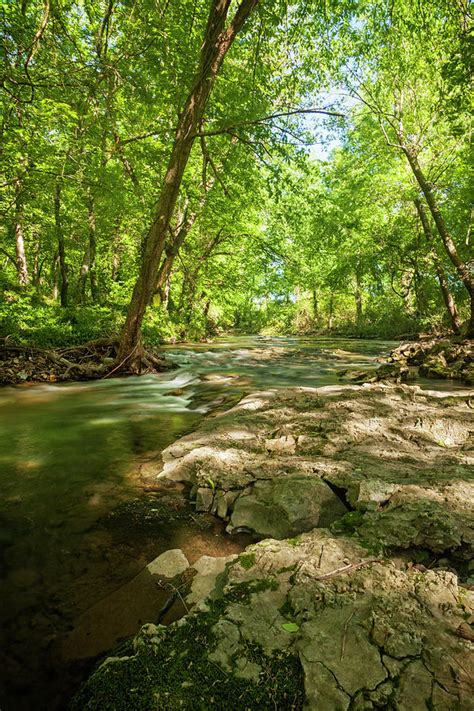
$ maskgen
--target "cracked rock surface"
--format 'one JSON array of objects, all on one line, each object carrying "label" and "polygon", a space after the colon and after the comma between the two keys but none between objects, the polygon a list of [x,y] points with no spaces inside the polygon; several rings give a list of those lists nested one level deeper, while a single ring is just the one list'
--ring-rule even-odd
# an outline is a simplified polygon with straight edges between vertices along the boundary
[{"label": "cracked rock surface", "polygon": [[389,711],[472,711],[474,664],[473,520],[474,476],[473,410],[467,397],[428,392],[404,385],[373,384],[361,386],[260,392],[246,398],[228,412],[207,420],[199,429],[165,450],[161,476],[192,483],[198,510],[210,510],[229,522],[229,530],[251,529],[266,539],[247,547],[237,558],[201,561],[187,600],[192,612],[168,627],[148,623],[132,641],[98,667],[73,701],[72,710],[195,709],[354,711],[385,708]]},{"label": "cracked rock surface", "polygon": [[164,467],[159,476],[193,483],[198,510],[208,510],[229,521],[229,531],[244,528],[263,536],[282,538],[334,523],[350,510],[346,528],[373,546],[423,547],[438,553],[455,550],[468,557],[474,538],[472,508],[474,500],[474,411],[467,397],[424,391],[415,386],[372,384],[361,386],[289,389],[257,393],[247,397],[226,413],[205,421],[199,429],[168,447],[163,454]]},{"label": "cracked rock surface", "polygon": [[[143,708],[177,708],[172,701],[180,698],[180,709],[226,708],[224,700],[230,684],[246,690],[246,702],[240,706],[237,699],[231,709],[303,708],[308,709],[362,709],[468,711],[472,709],[474,662],[473,643],[460,634],[460,629],[474,619],[474,594],[458,586],[456,576],[446,571],[421,571],[385,560],[373,559],[366,550],[349,538],[336,538],[324,529],[316,529],[289,541],[266,540],[251,546],[235,560],[229,561],[209,598],[199,604],[190,615],[168,628],[146,624],[126,654],[108,660],[94,673],[76,701],[76,708],[95,709],[106,698],[110,683],[126,679],[129,687],[117,708],[133,708],[134,689],[141,688]],[[279,673],[286,674],[290,660],[302,694],[278,698],[279,705],[273,706]],[[191,636],[201,641],[189,659],[183,641]],[[248,705],[253,693],[257,694],[258,705]],[[214,679],[214,686],[207,685],[206,673]],[[173,687],[177,674],[180,682],[178,692]],[[139,676],[145,662],[148,676]]]}]

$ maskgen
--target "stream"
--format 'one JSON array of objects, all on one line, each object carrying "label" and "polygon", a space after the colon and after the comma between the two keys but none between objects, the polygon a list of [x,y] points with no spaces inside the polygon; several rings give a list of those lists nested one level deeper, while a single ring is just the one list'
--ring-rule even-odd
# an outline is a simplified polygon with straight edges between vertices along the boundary
[{"label": "stream", "polygon": [[137,474],[136,462],[157,462],[161,451],[179,437],[194,429],[206,415],[229,407],[250,391],[299,386],[315,387],[337,383],[341,369],[376,367],[378,357],[396,344],[390,342],[324,338],[227,337],[210,343],[165,347],[165,354],[176,368],[160,375],[53,385],[37,384],[0,389],[0,451],[2,496],[0,502],[0,559],[1,609],[0,657],[2,689],[0,703],[1,710],[65,709],[67,700],[98,658],[121,640],[135,633],[142,622],[151,621],[162,603],[156,593],[134,591],[132,605],[125,604],[123,591],[152,558],[171,548],[182,548],[191,563],[204,554],[218,556],[241,551],[249,541],[249,536],[228,537],[222,524],[209,515],[194,513],[181,485],[148,488]]}]

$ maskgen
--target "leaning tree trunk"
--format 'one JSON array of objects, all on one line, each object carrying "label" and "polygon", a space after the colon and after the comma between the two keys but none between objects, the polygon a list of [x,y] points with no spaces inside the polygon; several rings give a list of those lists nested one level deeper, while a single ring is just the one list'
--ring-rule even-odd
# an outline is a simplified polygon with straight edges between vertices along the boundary
[{"label": "leaning tree trunk", "polygon": [[437,276],[440,288],[446,308],[448,312],[452,327],[454,333],[459,333],[461,326],[461,322],[456,304],[453,296],[450,290],[444,269],[434,247],[432,230],[425,210],[421,200],[417,198],[414,202],[421,222],[426,241],[428,243],[431,255]]},{"label": "leaning tree trunk", "polygon": [[141,326],[146,309],[151,300],[156,283],[157,272],[185,170],[194,141],[197,136],[212,89],[227,52],[244,23],[259,0],[241,0],[234,17],[226,28],[226,22],[231,0],[213,0],[209,14],[203,43],[201,49],[199,67],[196,79],[179,118],[174,143],[165,174],[152,225],[145,240],[141,268],[134,289],[121,337],[117,358],[119,365],[130,370],[139,370],[142,353],[141,340]]},{"label": "leaning tree trunk", "polygon": [[467,328],[467,336],[474,339],[474,281],[465,262],[460,257],[435,197],[431,183],[426,178],[419,163],[416,152],[411,146],[403,146],[403,150],[414,175],[425,198],[443,244],[446,251],[469,295],[470,303],[470,319]]}]

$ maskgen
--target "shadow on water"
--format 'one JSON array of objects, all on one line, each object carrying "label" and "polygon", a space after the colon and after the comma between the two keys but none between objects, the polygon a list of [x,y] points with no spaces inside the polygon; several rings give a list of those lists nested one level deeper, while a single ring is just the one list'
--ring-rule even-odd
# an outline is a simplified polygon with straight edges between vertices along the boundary
[{"label": "shadow on water", "polygon": [[135,475],[137,461],[149,461],[159,471],[160,452],[172,442],[198,425],[205,413],[228,407],[249,391],[275,387],[331,385],[338,382],[338,371],[348,367],[374,367],[375,358],[394,344],[340,339],[238,337],[219,339],[216,343],[166,348],[167,356],[178,368],[164,375],[69,384],[24,386],[0,390],[0,476],[2,495],[0,502],[1,650],[2,710],[60,709],[89,666],[91,657],[104,653],[123,637],[133,634],[142,622],[151,621],[161,603],[150,586],[136,584],[135,593],[128,586],[152,559],[168,548],[182,548],[192,563],[201,555],[224,555],[241,550],[248,541],[231,539],[223,533],[223,525],[209,516],[196,515],[179,485],[147,492]]}]

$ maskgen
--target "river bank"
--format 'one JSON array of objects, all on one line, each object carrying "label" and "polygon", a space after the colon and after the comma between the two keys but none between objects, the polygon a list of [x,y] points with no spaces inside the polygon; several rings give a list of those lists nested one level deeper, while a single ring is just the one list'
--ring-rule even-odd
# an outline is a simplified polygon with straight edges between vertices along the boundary
[{"label": "river bank", "polygon": [[[342,425],[351,412],[336,405],[354,392],[368,393],[365,388],[338,385],[340,373],[346,369],[376,370],[380,356],[395,347],[395,343],[322,338],[259,338],[243,337],[163,349],[174,369],[160,375],[107,379],[78,383],[47,383],[0,390],[0,425],[5,435],[0,444],[4,496],[0,504],[0,538],[2,558],[2,673],[4,689],[2,708],[28,711],[32,708],[62,709],[98,655],[107,654],[122,639],[134,634],[145,621],[168,623],[185,613],[176,590],[184,597],[195,573],[193,568],[174,581],[149,572],[148,565],[164,552],[179,548],[207,582],[201,589],[208,590],[213,578],[208,562],[236,555],[255,539],[247,532],[250,524],[233,519],[234,534],[224,532],[233,514],[232,500],[224,513],[218,473],[211,474],[198,498],[192,482],[174,482],[162,477],[163,453],[168,469],[173,463],[186,470],[191,459],[174,456],[189,445],[203,455],[201,436],[218,452],[217,428],[228,422],[237,446],[223,446],[223,458],[240,453],[243,464],[253,467],[247,445],[270,469],[294,458],[293,476],[298,470],[306,438],[294,435],[295,443],[277,430],[303,426],[305,418],[316,439],[341,442],[326,461],[343,461],[343,443],[351,441]],[[262,422],[272,422],[271,408],[247,423],[257,439],[235,439],[237,405],[256,392],[275,392],[275,424],[267,433]],[[282,415],[301,392],[330,386],[341,393],[318,409],[310,398],[297,417],[283,425]],[[439,403],[450,403],[450,394],[468,403],[468,392],[448,381],[419,381],[423,388],[437,386]],[[338,514],[347,513],[347,503],[336,488],[313,481],[309,492],[319,487]],[[390,408],[410,417],[419,400]],[[350,405],[362,417],[380,406],[367,403],[361,409],[355,401]],[[277,515],[286,526],[298,524],[298,517],[290,512]],[[230,494],[243,496],[234,516],[241,515],[245,496],[238,486]],[[248,503],[269,485],[264,476]],[[309,516],[311,526],[331,522],[317,521],[317,505]],[[456,571],[466,574],[464,563],[456,557]],[[171,600],[172,604],[163,618],[160,611]],[[199,438],[191,445],[181,437]],[[214,468],[217,455],[207,463]],[[291,399],[283,406],[285,392]],[[271,440],[268,452],[263,440]],[[376,445],[384,448],[384,437]],[[375,478],[377,457],[372,466]]]},{"label": "river bank", "polygon": [[[145,708],[224,709],[232,697],[235,709],[435,709],[470,709],[473,689],[474,590],[472,506],[474,502],[473,415],[468,396],[423,391],[416,387],[375,384],[363,386],[289,389],[254,393],[166,449],[157,478],[192,484],[197,510],[210,511],[228,522],[228,530],[251,531],[264,539],[238,556],[227,558],[201,596],[191,596],[189,606],[198,603],[193,612],[168,628],[150,623],[121,651],[98,667],[77,696],[72,708],[83,710]],[[185,598],[190,586],[179,575],[170,582]]]}]

